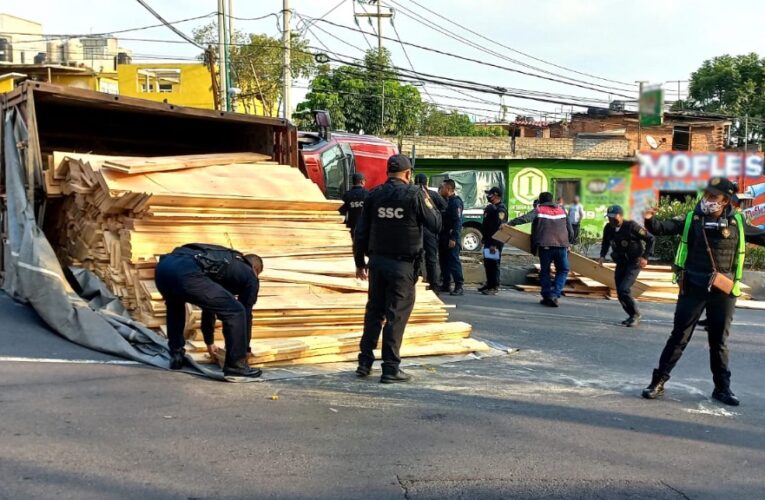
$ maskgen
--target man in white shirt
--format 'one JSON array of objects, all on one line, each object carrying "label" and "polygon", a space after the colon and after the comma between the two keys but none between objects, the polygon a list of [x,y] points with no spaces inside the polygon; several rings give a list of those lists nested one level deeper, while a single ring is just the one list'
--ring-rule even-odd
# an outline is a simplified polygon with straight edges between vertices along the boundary
[{"label": "man in white shirt", "polygon": [[569,221],[573,229],[574,243],[577,244],[579,240],[580,225],[585,213],[582,205],[581,205],[579,196],[575,196],[573,204],[569,208],[567,213]]}]

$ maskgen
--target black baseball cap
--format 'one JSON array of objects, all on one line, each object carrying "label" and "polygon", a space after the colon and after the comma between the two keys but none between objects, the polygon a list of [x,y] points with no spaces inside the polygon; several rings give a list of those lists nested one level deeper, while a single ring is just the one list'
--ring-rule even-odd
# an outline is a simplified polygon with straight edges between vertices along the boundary
[{"label": "black baseball cap", "polygon": [[624,213],[623,208],[619,205],[613,205],[609,206],[606,213],[606,217],[610,217],[608,218],[614,217],[617,215],[623,215]]},{"label": "black baseball cap", "polygon": [[705,190],[710,193],[723,195],[729,198],[732,198],[738,193],[738,185],[726,178],[720,177],[715,177],[710,179]]},{"label": "black baseball cap", "polygon": [[490,195],[496,195],[502,197],[503,193],[502,189],[498,187],[493,187],[488,190],[485,191],[485,194]]},{"label": "black baseball cap", "polygon": [[387,172],[390,173],[401,172],[414,169],[408,157],[404,155],[399,154],[397,155],[393,155],[388,159],[387,164]]}]

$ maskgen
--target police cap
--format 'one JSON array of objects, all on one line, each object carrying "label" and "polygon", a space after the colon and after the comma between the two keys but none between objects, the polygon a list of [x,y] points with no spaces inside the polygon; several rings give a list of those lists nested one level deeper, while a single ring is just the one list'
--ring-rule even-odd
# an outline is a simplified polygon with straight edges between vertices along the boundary
[{"label": "police cap", "polygon": [[720,177],[715,177],[710,179],[705,190],[710,193],[723,195],[729,198],[733,198],[738,191],[738,186],[733,182],[726,178]]},{"label": "police cap", "polygon": [[400,154],[396,155],[393,155],[388,159],[387,164],[387,172],[390,173],[402,172],[413,169],[413,167],[408,157]]},{"label": "police cap", "polygon": [[607,210],[606,217],[613,218],[611,217],[615,217],[618,215],[623,215],[624,213],[623,208],[619,205],[610,205]]},{"label": "police cap", "polygon": [[485,191],[485,194],[490,195],[496,195],[501,197],[503,194],[503,192],[501,188],[495,186]]}]

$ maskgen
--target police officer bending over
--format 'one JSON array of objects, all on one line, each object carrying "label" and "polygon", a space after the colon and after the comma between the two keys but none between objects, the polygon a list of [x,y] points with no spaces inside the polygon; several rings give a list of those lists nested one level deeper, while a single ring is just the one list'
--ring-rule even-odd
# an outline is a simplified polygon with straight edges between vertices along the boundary
[{"label": "police officer bending over", "polygon": [[730,377],[727,341],[743,272],[746,242],[765,246],[765,232],[746,224],[741,214],[732,209],[731,202],[737,191],[736,184],[724,178],[712,178],[706,188],[702,198],[694,210],[683,217],[665,221],[655,221],[653,208],[644,214],[647,230],[656,235],[683,235],[677,251],[675,265],[680,290],[675,312],[673,329],[660,358],[658,368],[654,370],[651,383],[641,394],[649,400],[664,395],[664,385],[689,342],[701,314],[706,310],[711,369],[715,388],[711,397],[727,405],[738,406],[739,400],[730,389]]},{"label": "police officer bending over", "polygon": [[238,251],[217,245],[194,243],[174,249],[172,253],[162,256],[157,266],[155,276],[156,284],[166,303],[168,344],[171,354],[170,368],[175,370],[182,369],[185,353],[184,344],[185,304],[189,303],[202,308],[202,331],[210,354],[215,355],[214,336],[215,316],[222,320],[226,351],[223,372],[228,377],[238,377],[255,378],[261,375],[261,370],[250,368],[247,363],[247,354],[251,337],[252,309],[257,300],[259,289],[258,275],[263,269],[262,259],[254,254],[244,255]]},{"label": "police officer bending over", "polygon": [[[381,330],[383,335],[382,350],[382,383],[407,382],[411,377],[399,369],[400,359],[399,353],[405,328],[414,305],[415,291],[422,251],[423,227],[436,234],[441,226],[441,215],[434,207],[426,187],[410,185],[412,174],[412,166],[408,158],[402,155],[395,155],[388,158],[387,170],[389,177],[386,183],[374,189],[366,200],[363,212],[356,229],[355,259],[358,279],[369,279],[369,285],[363,333],[360,343],[359,365],[356,372],[359,377],[369,376],[375,358],[373,351],[377,346]],[[369,255],[369,266],[365,264],[364,254]]]},{"label": "police officer bending over", "polygon": [[353,239],[356,225],[363,209],[364,203],[368,195],[368,191],[364,188],[366,181],[365,176],[361,173],[354,173],[352,177],[353,186],[342,196],[343,205],[337,210],[346,217],[345,222],[346,226],[350,231]]},{"label": "police officer bending over", "polygon": [[615,278],[618,300],[629,317],[621,323],[628,327],[635,327],[639,326],[640,314],[636,302],[631,295],[631,288],[634,284],[640,272],[648,263],[648,257],[653,255],[655,237],[634,221],[624,219],[622,206],[614,205],[608,208],[606,216],[609,220],[604,229],[599,261],[601,266],[610,246],[612,260],[616,263]]}]

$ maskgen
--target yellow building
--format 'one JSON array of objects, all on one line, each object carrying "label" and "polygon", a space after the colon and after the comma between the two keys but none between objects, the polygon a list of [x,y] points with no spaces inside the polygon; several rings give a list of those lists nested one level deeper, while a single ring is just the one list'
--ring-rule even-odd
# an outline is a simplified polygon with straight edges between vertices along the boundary
[{"label": "yellow building", "polygon": [[89,68],[83,68],[45,64],[12,64],[1,64],[0,69],[0,93],[10,91],[25,80],[33,80],[46,82],[54,84],[74,87],[84,89],[116,94],[118,90],[117,79],[112,75],[96,73]]},{"label": "yellow building", "polygon": [[[119,83],[119,95],[128,96],[185,106],[209,109],[215,109],[215,105],[212,88],[212,78],[208,67],[201,63],[171,63],[121,64],[117,66],[117,76]],[[236,105],[236,112],[248,112],[263,115],[263,105],[257,100],[256,108],[247,110],[240,103]]]}]

